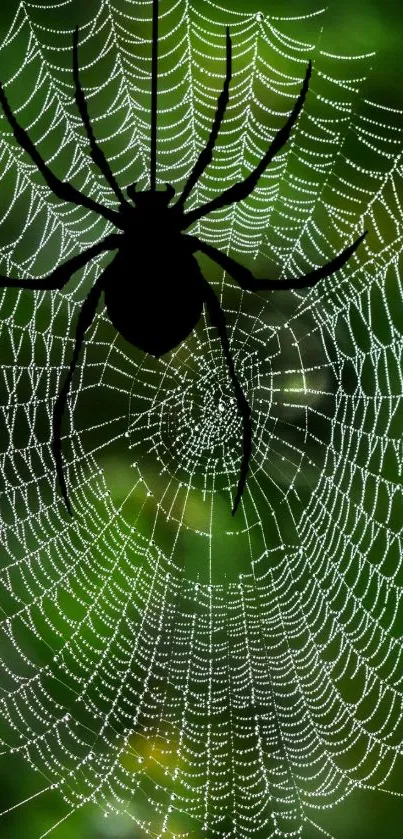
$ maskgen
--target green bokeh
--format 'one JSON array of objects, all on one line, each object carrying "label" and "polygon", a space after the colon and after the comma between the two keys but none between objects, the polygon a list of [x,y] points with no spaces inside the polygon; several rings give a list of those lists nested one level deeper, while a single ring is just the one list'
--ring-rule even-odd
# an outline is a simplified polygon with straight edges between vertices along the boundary
[{"label": "green bokeh", "polygon": [[[372,61],[372,72],[363,90],[363,95],[392,107],[403,108],[400,53],[403,31],[400,4],[369,0],[353,3],[345,1],[329,5],[321,47],[331,53],[346,55],[376,50],[377,54]],[[318,811],[317,822],[338,839],[394,839],[400,838],[403,813],[403,803],[396,797],[387,796],[379,792],[360,790],[328,812]],[[0,835],[8,839],[18,839],[23,836],[36,837],[64,818],[66,811],[59,799],[48,794],[14,811],[0,823]],[[97,808],[89,808],[84,812],[77,812],[52,832],[53,839],[72,839],[79,836],[85,839],[128,839],[137,837],[131,823],[123,818],[105,821]],[[28,797],[41,787],[41,783],[27,768],[9,759],[1,764],[1,790],[2,808]],[[313,3],[291,0],[287,4],[238,0],[227,4],[222,0],[220,6],[242,11],[262,11],[267,14],[292,15],[304,14],[313,10]],[[109,472],[109,483],[116,486],[116,497],[125,496],[127,475],[122,464],[123,455],[120,451],[112,453],[105,467]],[[4,35],[15,14],[17,3],[3,0],[0,9],[0,37]],[[403,773],[399,767],[386,785],[403,792]],[[91,4],[77,2],[77,21],[88,15]],[[316,839],[321,834],[307,827],[303,839]],[[242,550],[238,547],[237,563],[242,567]],[[76,21],[66,21],[61,8],[61,22],[73,25]],[[192,561],[196,567],[198,556],[192,556]],[[18,54],[15,59],[18,66]]]}]

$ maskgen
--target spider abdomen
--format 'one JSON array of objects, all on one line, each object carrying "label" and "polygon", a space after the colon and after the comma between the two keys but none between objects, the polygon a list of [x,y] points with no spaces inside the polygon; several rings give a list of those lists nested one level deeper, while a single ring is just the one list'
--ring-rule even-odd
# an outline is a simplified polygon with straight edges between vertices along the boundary
[{"label": "spider abdomen", "polygon": [[199,266],[187,249],[163,247],[157,242],[154,246],[150,244],[147,248],[140,247],[129,255],[128,250],[121,250],[107,268],[104,275],[105,302],[110,320],[123,337],[133,345],[149,354],[158,357],[173,349],[185,339],[196,325],[201,315],[203,304],[202,290],[199,278]]}]

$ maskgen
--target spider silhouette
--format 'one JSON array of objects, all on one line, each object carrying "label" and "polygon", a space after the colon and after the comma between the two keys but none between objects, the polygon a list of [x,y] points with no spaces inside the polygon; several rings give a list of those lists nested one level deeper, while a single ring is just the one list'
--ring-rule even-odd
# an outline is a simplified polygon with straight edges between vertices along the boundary
[{"label": "spider silhouette", "polygon": [[191,191],[210,162],[228,101],[232,70],[231,41],[228,26],[226,30],[226,74],[208,141],[195,163],[180,197],[169,207],[176,192],[170,183],[163,192],[156,188],[158,1],[153,0],[152,47],[151,134],[150,189],[137,193],[135,184],[128,186],[125,197],[112,172],[109,164],[94,135],[79,77],[78,50],[79,30],[76,26],[73,37],[73,71],[76,101],[91,149],[91,156],[116,196],[118,203],[116,210],[104,206],[54,175],[21,125],[17,121],[0,84],[0,102],[17,141],[34,162],[51,190],[58,198],[96,212],[119,229],[56,268],[50,275],[33,281],[0,276],[0,287],[55,290],[65,287],[73,274],[102,252],[117,251],[113,259],[93,285],[82,305],[76,326],[75,343],[69,368],[54,405],[52,427],[52,445],[58,481],[68,512],[72,515],[63,468],[61,437],[62,423],[67,397],[86,332],[93,321],[102,292],[109,317],[116,329],[129,343],[155,357],[159,357],[181,343],[195,327],[205,306],[211,323],[218,331],[243,424],[242,456],[238,484],[232,510],[235,515],[245,486],[251,452],[252,438],[251,410],[236,374],[226,328],[226,320],[216,294],[203,276],[195,257],[196,251],[205,254],[231,275],[244,290],[257,291],[306,288],[331,275],[345,264],[363,240],[365,233],[328,263],[300,277],[280,280],[256,279],[250,271],[211,245],[183,232],[214,210],[245,199],[250,195],[268,164],[285,144],[302,109],[308,89],[312,66],[309,62],[300,94],[284,126],[278,131],[261,161],[249,175],[197,209],[185,213],[184,205]]}]

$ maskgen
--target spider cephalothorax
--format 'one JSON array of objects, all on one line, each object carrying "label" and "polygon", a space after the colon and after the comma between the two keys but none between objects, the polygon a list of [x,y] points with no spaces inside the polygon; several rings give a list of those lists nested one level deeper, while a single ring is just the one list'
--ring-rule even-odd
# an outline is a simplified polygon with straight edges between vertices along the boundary
[{"label": "spider cephalothorax", "polygon": [[147,190],[140,192],[136,191],[137,184],[135,183],[127,187],[127,195],[137,207],[153,210],[157,208],[163,208],[168,206],[175,194],[175,188],[167,182],[165,191]]},{"label": "spider cephalothorax", "polygon": [[305,288],[332,274],[346,263],[365,236],[365,232],[351,245],[327,264],[297,278],[275,280],[254,278],[250,271],[216,248],[185,232],[192,224],[216,209],[248,198],[266,167],[286,142],[302,109],[308,89],[311,72],[310,61],[300,94],[284,126],[278,131],[261,161],[249,175],[204,205],[189,212],[184,212],[184,205],[192,189],[210,162],[227,103],[231,74],[231,41],[228,26],[226,32],[226,76],[208,141],[195,163],[180,197],[171,205],[175,191],[170,183],[161,191],[156,191],[158,0],[153,0],[153,34],[150,190],[138,192],[135,184],[128,186],[126,199],[95,139],[79,79],[78,62],[78,26],[75,30],[73,42],[73,67],[76,101],[89,140],[92,157],[117,197],[118,207],[113,210],[86,196],[70,184],[57,178],[49,168],[24,130],[17,121],[0,84],[0,101],[16,139],[33,160],[50,188],[57,197],[94,211],[116,226],[121,233],[113,233],[55,269],[51,275],[34,281],[0,277],[0,286],[30,289],[61,289],[76,271],[82,268],[94,257],[106,251],[116,251],[115,257],[98,278],[83,303],[77,323],[75,344],[69,370],[55,403],[53,415],[53,449],[59,483],[68,511],[72,513],[63,471],[61,443],[61,429],[66,400],[85,334],[92,322],[102,293],[111,322],[127,341],[148,353],[158,357],[174,348],[186,338],[197,323],[205,305],[212,324],[218,331],[243,424],[243,450],[240,474],[232,511],[234,515],[243,493],[249,467],[252,439],[251,411],[236,374],[228,340],[225,317],[215,293],[202,274],[194,254],[199,251],[207,255],[236,280],[242,288],[252,291]]}]

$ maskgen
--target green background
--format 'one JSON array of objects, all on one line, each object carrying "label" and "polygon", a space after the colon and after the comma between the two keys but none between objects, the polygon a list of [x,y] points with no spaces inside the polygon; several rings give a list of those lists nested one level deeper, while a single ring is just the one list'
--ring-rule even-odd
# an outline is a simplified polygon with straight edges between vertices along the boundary
[{"label": "green background", "polygon": [[[329,3],[321,46],[323,50],[344,55],[376,50],[377,54],[372,61],[372,73],[365,90],[367,97],[395,108],[403,108],[403,91],[401,75],[401,52],[403,33],[401,9],[398,3],[373,0],[350,2]],[[403,819],[403,801],[396,797],[372,791],[359,790],[328,812],[318,812],[316,821],[338,839],[393,839],[401,836]],[[12,812],[0,821],[0,836],[12,839],[22,836],[37,837],[64,816],[66,811],[62,801],[47,794]],[[97,808],[89,808],[84,812],[78,812],[50,834],[57,839],[71,839],[77,837],[92,839],[110,836],[116,839],[128,839],[137,835],[131,823],[122,819],[109,819],[106,824]],[[7,759],[1,763],[1,810],[32,794],[38,787],[28,768]],[[231,4],[223,2],[222,6],[242,11],[262,11],[267,14],[304,14],[316,8],[313,4],[295,0],[285,3],[255,2],[243,0],[235,0]],[[4,0],[0,6],[0,36],[3,37],[14,16],[18,3]],[[403,771],[396,770],[385,786],[403,792]],[[320,834],[307,828],[303,839],[313,839]],[[81,4],[77,2],[77,15],[79,19]]]}]

